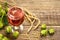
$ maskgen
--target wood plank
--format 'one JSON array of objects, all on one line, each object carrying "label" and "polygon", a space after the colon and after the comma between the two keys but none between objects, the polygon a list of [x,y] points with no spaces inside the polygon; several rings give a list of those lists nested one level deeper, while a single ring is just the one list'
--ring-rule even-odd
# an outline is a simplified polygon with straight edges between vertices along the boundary
[{"label": "wood plank", "polygon": [[[23,25],[24,25],[24,31],[19,35],[18,39],[16,39],[16,40],[53,40],[54,39],[54,40],[60,40],[60,26],[59,25],[60,25],[60,0],[14,0],[17,3],[17,5],[21,7],[27,8],[29,11],[32,12],[32,14],[36,14],[36,16],[41,20],[41,24],[45,23],[45,24],[49,25],[47,29],[49,29],[52,26],[53,28],[55,29],[56,33],[53,36],[50,36],[49,35],[45,37],[40,38],[40,31],[41,30],[40,27],[37,29],[36,30],[33,30],[29,34],[26,34],[27,30],[30,26],[29,26],[30,24],[27,22],[27,20],[26,20],[23,22]],[[4,33],[4,30],[1,30],[0,33],[3,33],[4,35],[7,35]],[[11,40],[15,40],[15,39],[11,39]],[[10,0],[7,1],[10,2]],[[13,2],[11,2],[12,4]],[[52,25],[54,25],[53,27]],[[28,26],[27,25],[28,25]],[[34,27],[34,26],[33,26]],[[24,35],[23,35],[24,34]]]},{"label": "wood plank", "polygon": [[[24,30],[23,31],[16,40],[50,40],[54,39],[55,40],[59,40],[60,38],[60,26],[52,26],[52,28],[54,28],[56,32],[55,33],[53,36],[48,35],[45,37],[41,37],[40,34],[41,26],[35,30],[33,30],[28,34],[26,34],[27,30],[30,26],[24,26]],[[6,35],[5,30],[0,30],[0,33],[4,34],[5,35]],[[47,26],[47,29],[51,28],[51,26]],[[11,36],[13,38],[12,35],[12,33],[10,36],[8,35],[9,38]],[[10,39],[13,40],[14,40],[14,39]],[[33,25],[33,27],[34,27],[34,26]]]},{"label": "wood plank", "polygon": [[[39,28],[34,31],[33,30],[28,34],[26,36],[26,33],[25,35],[23,31],[22,35],[21,33],[18,39],[17,40],[21,39],[24,40],[59,40],[60,38],[60,26],[52,26],[52,28],[54,28],[56,32],[55,33],[53,36],[47,35],[46,37],[42,37],[40,36],[40,32],[41,28],[40,30],[41,25]],[[31,26],[26,26],[24,27],[27,32],[26,27],[29,28]],[[51,28],[51,26],[47,26],[47,29]],[[23,34],[24,34],[24,35],[23,36]]]},{"label": "wood plank", "polygon": [[[60,1],[58,0],[27,0],[29,1],[25,0],[24,1],[22,0],[16,0],[18,1],[15,0],[15,2],[16,2],[18,6],[26,8],[31,12],[33,13],[31,14],[36,14],[37,17],[41,20],[41,24],[44,23],[46,23],[48,25],[60,25]],[[22,24],[27,25],[29,25],[29,23],[25,22]],[[25,24],[25,23],[26,23],[27,24]]]},{"label": "wood plank", "polygon": [[[22,0],[16,0],[18,1],[15,0],[16,4],[21,7],[27,8],[31,13],[32,11],[32,14],[36,14],[37,17],[41,20],[41,24],[44,23],[46,23],[48,25],[60,25],[60,1],[58,0],[27,0],[29,1],[25,0],[24,1]],[[31,25],[25,21],[23,24],[24,25]],[[8,2],[13,4],[13,2],[11,2],[11,0],[8,1]]]}]

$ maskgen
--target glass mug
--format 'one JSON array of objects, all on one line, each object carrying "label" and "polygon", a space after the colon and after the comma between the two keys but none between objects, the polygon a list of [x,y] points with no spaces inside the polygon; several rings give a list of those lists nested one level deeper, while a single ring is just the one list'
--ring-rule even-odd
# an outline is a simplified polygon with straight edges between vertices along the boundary
[{"label": "glass mug", "polygon": [[10,23],[12,27],[14,30],[20,30],[18,31],[23,30],[23,28],[22,24],[24,20],[24,13],[22,9],[18,7],[14,7],[10,8],[7,14],[8,18],[9,25]]}]

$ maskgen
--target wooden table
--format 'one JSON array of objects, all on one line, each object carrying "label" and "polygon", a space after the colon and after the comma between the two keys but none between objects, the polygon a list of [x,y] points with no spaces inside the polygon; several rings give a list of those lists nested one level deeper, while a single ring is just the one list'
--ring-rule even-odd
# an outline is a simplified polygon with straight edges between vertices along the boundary
[{"label": "wooden table", "polygon": [[[47,29],[49,29],[50,27],[53,27],[54,28],[56,32],[55,33],[53,36],[49,36],[49,35],[45,37],[40,37],[40,30],[41,29],[40,26],[36,30],[33,30],[29,34],[25,34],[27,32],[27,29],[30,27],[30,24],[25,20],[23,24],[24,25],[24,30],[16,40],[53,40],[54,39],[54,40],[60,40],[60,0],[14,0],[17,3],[17,5],[24,8],[27,8],[29,11],[32,12],[33,14],[36,14],[36,15],[41,20],[41,24],[42,24],[44,23],[47,24]],[[7,1],[12,3],[10,0]],[[24,35],[23,35],[24,34]]]}]

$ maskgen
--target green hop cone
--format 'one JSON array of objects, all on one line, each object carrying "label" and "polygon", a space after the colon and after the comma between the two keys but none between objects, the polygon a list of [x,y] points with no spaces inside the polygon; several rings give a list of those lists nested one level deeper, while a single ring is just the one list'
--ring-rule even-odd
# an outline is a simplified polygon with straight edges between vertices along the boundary
[{"label": "green hop cone", "polygon": [[1,40],[10,40],[6,37],[5,37]]},{"label": "green hop cone", "polygon": [[2,5],[0,5],[0,16],[2,16],[1,12],[2,8]]},{"label": "green hop cone", "polygon": [[14,31],[16,32],[13,32],[13,37],[16,38],[19,36],[19,32],[18,31]]},{"label": "green hop cone", "polygon": [[12,27],[11,26],[7,26],[6,31],[6,33],[11,33],[12,31]]},{"label": "green hop cone", "polygon": [[2,40],[3,36],[4,38],[3,34],[0,34],[0,40]]},{"label": "green hop cone", "polygon": [[41,34],[42,36],[46,36],[48,33],[48,31],[46,30],[41,30]]},{"label": "green hop cone", "polygon": [[0,29],[4,28],[3,27],[3,23],[4,22],[0,21]]},{"label": "green hop cone", "polygon": [[41,27],[41,29],[46,29],[46,24],[42,24]]},{"label": "green hop cone", "polygon": [[2,5],[0,5],[0,12],[2,9]]},{"label": "green hop cone", "polygon": [[1,11],[2,17],[2,19],[5,14],[6,14],[5,10],[2,9]]},{"label": "green hop cone", "polygon": [[50,33],[48,34],[54,34],[55,32],[56,31],[52,28],[50,28],[48,32]]},{"label": "green hop cone", "polygon": [[9,8],[7,6],[5,9],[6,14],[9,10]]}]

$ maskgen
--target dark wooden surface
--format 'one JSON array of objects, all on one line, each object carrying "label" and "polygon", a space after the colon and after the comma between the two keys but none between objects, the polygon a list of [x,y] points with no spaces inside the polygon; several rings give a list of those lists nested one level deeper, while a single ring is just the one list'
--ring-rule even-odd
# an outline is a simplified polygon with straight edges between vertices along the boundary
[{"label": "dark wooden surface", "polygon": [[[27,30],[30,26],[30,25],[27,21],[26,19],[23,23],[24,27],[24,30],[19,36],[16,40],[60,40],[60,0],[14,0],[17,4],[17,5],[21,7],[26,8],[33,14],[37,14],[35,15],[41,20],[41,24],[45,23],[45,24],[49,25],[47,27],[48,30],[50,27],[53,27],[55,30],[56,31],[54,35],[53,36],[49,36],[49,35],[45,37],[40,37],[40,27],[35,30],[33,30],[28,34],[26,34]],[[9,0],[7,1],[13,4],[14,3],[10,1],[12,0]],[[12,40],[14,40],[13,38]]]}]

